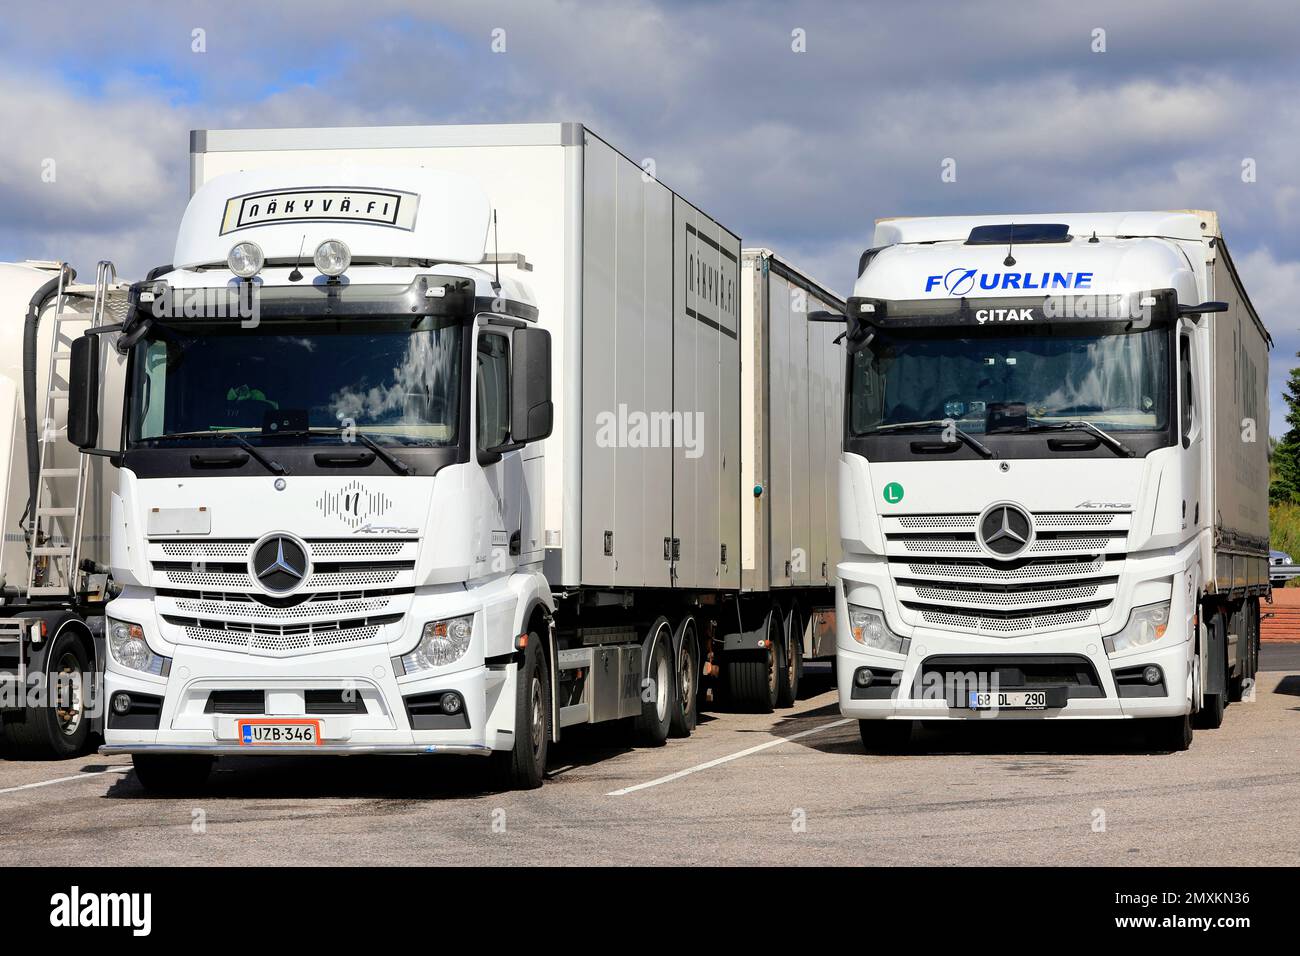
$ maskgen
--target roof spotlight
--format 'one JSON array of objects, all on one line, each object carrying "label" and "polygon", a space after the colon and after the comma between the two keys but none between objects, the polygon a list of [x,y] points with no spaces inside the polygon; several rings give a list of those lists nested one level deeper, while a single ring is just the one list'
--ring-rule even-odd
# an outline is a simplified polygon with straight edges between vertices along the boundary
[{"label": "roof spotlight", "polygon": [[241,241],[232,247],[227,258],[228,267],[233,274],[241,278],[247,279],[257,274],[265,264],[265,258],[262,250],[257,243],[250,241]]},{"label": "roof spotlight", "polygon": [[350,250],[346,244],[339,240],[330,239],[324,241],[316,248],[313,259],[317,269],[323,274],[330,277],[340,276],[349,267],[351,260]]}]

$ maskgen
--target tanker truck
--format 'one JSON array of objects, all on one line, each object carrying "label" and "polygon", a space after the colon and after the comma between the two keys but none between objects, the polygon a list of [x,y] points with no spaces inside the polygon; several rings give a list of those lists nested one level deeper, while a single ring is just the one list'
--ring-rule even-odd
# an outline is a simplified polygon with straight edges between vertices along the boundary
[{"label": "tanker truck", "polygon": [[[133,287],[123,324],[92,330],[76,343],[69,431],[77,447],[112,464],[110,567],[119,593],[107,608],[105,754],[130,754],[142,785],[164,793],[201,788],[215,759],[248,754],[468,754],[491,759],[508,787],[540,786],[550,744],[575,725],[619,721],[644,746],[689,734],[709,700],[765,712],[795,702],[803,656],[833,652],[834,496],[827,480],[837,449],[840,372],[830,328],[808,325],[808,311],[844,308],[843,301],[765,249],[744,253],[739,238],[579,123],[486,126],[196,131],[190,152],[193,187],[170,262]],[[121,406],[120,425],[103,426],[103,404]],[[96,379],[124,363],[125,377],[111,387]]]},{"label": "tanker truck", "polygon": [[103,460],[78,455],[66,432],[72,343],[88,329],[118,320],[126,304],[126,286],[118,282],[111,263],[100,262],[94,284],[77,283],[75,271],[62,262],[0,263],[0,310],[12,320],[3,325],[9,337],[0,352],[0,506],[4,534],[0,544],[0,731],[6,756],[33,758],[65,757],[83,753],[102,729],[103,715],[99,690],[104,661],[104,607],[112,592],[108,572],[108,491]]},{"label": "tanker truck", "polygon": [[846,417],[839,483],[842,559],[838,590],[838,680],[842,713],[858,720],[866,747],[887,752],[907,747],[918,722],[1135,720],[1158,750],[1186,750],[1196,727],[1219,727],[1225,706],[1247,694],[1258,665],[1261,601],[1271,600],[1268,561],[1268,334],[1237,275],[1214,212],[1185,211],[890,219],[878,222],[873,246],[863,254],[847,314],[847,329]]}]

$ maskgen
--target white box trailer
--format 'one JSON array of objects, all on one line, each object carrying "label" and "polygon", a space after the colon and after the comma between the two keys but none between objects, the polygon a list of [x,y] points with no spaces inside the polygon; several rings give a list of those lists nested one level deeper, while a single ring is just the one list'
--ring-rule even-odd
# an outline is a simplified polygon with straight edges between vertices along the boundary
[{"label": "white box trailer", "polygon": [[[539,784],[545,744],[569,725],[634,716],[647,742],[692,730],[702,689],[764,711],[794,702],[804,654],[833,608],[825,447],[808,429],[824,425],[833,355],[826,335],[808,332],[786,285],[811,291],[806,302],[834,304],[835,296],[763,252],[759,293],[744,297],[741,239],[578,123],[498,126],[195,131],[192,138],[193,192],[172,262],[139,286],[125,333],[132,377],[119,494],[126,517],[115,541],[133,586],[110,609],[110,628],[138,658],[186,670],[188,685],[110,665],[105,692],[124,709],[110,712],[107,753],[134,753],[145,784],[193,780],[206,758],[242,750],[244,730],[320,751],[496,753],[521,785]],[[415,402],[420,382],[400,382],[405,416],[361,423],[368,452],[317,451],[343,415],[326,384],[355,396],[398,369],[371,367],[366,384],[349,376],[366,357],[341,350],[332,335],[364,335],[370,349],[433,333],[438,355],[464,354],[463,372],[440,366],[436,378],[456,393]],[[298,632],[254,621],[282,552],[293,566],[331,559],[330,593],[310,572],[292,579],[309,596],[292,610]],[[184,297],[208,302],[234,288],[256,289],[263,315],[244,337],[199,306],[197,318],[172,308]],[[358,666],[370,677],[375,704],[348,713],[311,711],[322,687]],[[312,606],[375,600],[392,613],[336,624],[345,634],[325,636]],[[509,443],[473,449],[502,407],[510,408]],[[337,592],[336,581],[360,588],[372,573],[386,574],[392,593]],[[455,631],[458,651],[431,664],[419,654]],[[271,421],[252,425],[244,395],[278,410]],[[349,246],[334,274],[312,253]],[[742,419],[757,438],[754,465],[745,464]],[[531,702],[542,685],[549,705],[542,730]],[[351,659],[317,651],[317,629],[330,647],[350,646]],[[181,529],[141,521],[145,514],[179,515]],[[359,302],[357,315],[322,302],[321,295]],[[183,362],[188,348],[216,350],[221,358]],[[378,339],[368,316],[399,323]],[[460,403],[464,418],[425,421]],[[753,361],[762,371],[742,388],[742,368]],[[432,714],[446,697],[459,709]],[[82,448],[99,436],[79,429]]]},{"label": "white box trailer", "polygon": [[1207,417],[1210,478],[1206,486],[1206,505],[1213,524],[1207,545],[1214,558],[1205,565],[1212,570],[1213,590],[1228,597],[1258,595],[1269,585],[1268,437],[1269,433],[1268,356],[1271,339],[1245,291],[1220,232],[1216,215],[1206,212],[1205,232],[1211,238],[1208,297],[1226,303],[1227,311],[1205,315],[1211,336],[1209,372],[1212,414]]},{"label": "white box trailer", "polygon": [[[771,250],[759,247],[742,252],[742,372],[741,447],[743,518],[742,586],[748,591],[833,587],[841,551],[836,507],[837,473],[843,416],[843,360],[836,338],[842,330],[832,325],[807,320],[815,312],[843,313],[844,301]],[[833,606],[811,607],[798,624],[805,656],[819,658],[834,655]]]}]

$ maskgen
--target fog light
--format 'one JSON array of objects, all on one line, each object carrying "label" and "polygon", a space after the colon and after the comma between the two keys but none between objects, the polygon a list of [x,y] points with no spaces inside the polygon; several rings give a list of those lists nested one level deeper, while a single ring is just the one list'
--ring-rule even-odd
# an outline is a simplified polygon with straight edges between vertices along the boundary
[{"label": "fog light", "polygon": [[861,688],[865,688],[871,685],[874,676],[872,670],[866,667],[862,667],[855,672],[854,679],[855,684]]},{"label": "fog light", "polygon": [[459,694],[453,692],[449,692],[442,695],[440,699],[441,708],[445,714],[453,715],[458,713],[462,710],[463,702]]},{"label": "fog light", "polygon": [[349,247],[343,241],[330,239],[324,241],[316,248],[313,259],[318,270],[323,274],[330,277],[340,276],[349,267],[351,259]]},{"label": "fog light", "polygon": [[123,693],[116,693],[112,700],[112,708],[115,713],[119,715],[126,715],[131,709],[132,702],[129,694]]},{"label": "fog light", "polygon": [[257,243],[250,241],[242,241],[233,246],[228,254],[227,263],[231,272],[241,278],[250,278],[258,273],[264,265],[265,260],[263,252]]},{"label": "fog light", "polygon": [[1162,678],[1161,670],[1157,666],[1149,665],[1142,670],[1142,677],[1145,683],[1149,685],[1155,685],[1160,683]]}]

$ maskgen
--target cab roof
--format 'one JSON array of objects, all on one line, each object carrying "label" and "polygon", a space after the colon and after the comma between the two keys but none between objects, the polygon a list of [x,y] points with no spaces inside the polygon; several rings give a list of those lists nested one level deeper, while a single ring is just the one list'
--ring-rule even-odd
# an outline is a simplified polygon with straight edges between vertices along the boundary
[{"label": "cab roof", "polygon": [[1200,210],[1173,210],[1099,213],[1065,213],[936,217],[890,217],[877,219],[873,246],[878,247],[904,243],[929,243],[967,240],[972,230],[980,226],[993,225],[1056,223],[1069,225],[1070,234],[1079,237],[1141,238],[1148,237],[1198,241],[1207,237],[1220,237],[1217,213]]}]

